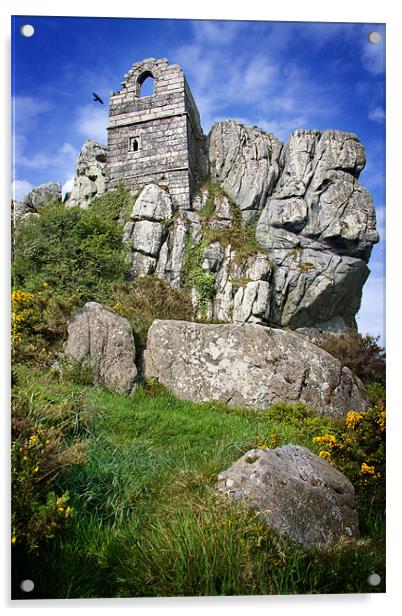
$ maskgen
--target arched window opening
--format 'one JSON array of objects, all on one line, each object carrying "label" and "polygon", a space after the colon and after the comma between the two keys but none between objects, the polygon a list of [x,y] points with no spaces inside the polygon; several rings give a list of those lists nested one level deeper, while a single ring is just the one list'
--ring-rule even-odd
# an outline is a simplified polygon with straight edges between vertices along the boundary
[{"label": "arched window opening", "polygon": [[130,137],[129,142],[129,151],[132,152],[136,152],[138,151],[140,147],[139,138],[137,137]]},{"label": "arched window opening", "polygon": [[151,72],[147,71],[141,75],[138,79],[138,83],[139,87],[138,94],[140,97],[149,96],[154,96],[154,78]]}]

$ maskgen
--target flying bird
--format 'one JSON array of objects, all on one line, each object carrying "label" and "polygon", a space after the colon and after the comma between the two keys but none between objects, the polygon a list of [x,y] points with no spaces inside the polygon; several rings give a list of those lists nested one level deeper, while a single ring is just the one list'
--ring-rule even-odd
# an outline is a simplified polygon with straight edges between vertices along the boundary
[{"label": "flying bird", "polygon": [[103,100],[94,92],[92,92],[92,94],[94,98],[94,102],[98,102],[102,104],[104,104]]}]

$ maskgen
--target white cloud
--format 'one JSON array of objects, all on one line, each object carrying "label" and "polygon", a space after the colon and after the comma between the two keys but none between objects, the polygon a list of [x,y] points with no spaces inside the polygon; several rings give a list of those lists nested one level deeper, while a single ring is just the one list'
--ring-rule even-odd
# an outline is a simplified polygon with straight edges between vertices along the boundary
[{"label": "white cloud", "polygon": [[87,139],[92,139],[103,144],[107,144],[107,132],[106,130],[108,122],[108,112],[107,108],[100,107],[96,107],[93,105],[86,105],[78,109],[78,116],[75,123],[75,127],[79,134],[83,136]]},{"label": "white cloud", "polygon": [[74,182],[74,176],[71,176],[62,186],[62,199],[64,200],[65,197],[67,193],[71,192]]},{"label": "white cloud", "polygon": [[56,151],[44,153],[37,153],[33,156],[27,155],[28,143],[27,138],[23,135],[16,135],[14,142],[14,165],[17,170],[23,168],[33,170],[50,170],[54,177],[49,179],[62,180],[62,181],[71,176],[72,172],[75,167],[78,155],[77,150],[70,143],[66,142]]},{"label": "white cloud", "polygon": [[32,125],[36,123],[38,116],[52,109],[52,105],[49,102],[32,97],[22,96],[14,96],[12,100],[13,118],[14,118],[15,132],[23,132],[32,127]]},{"label": "white cloud", "polygon": [[31,191],[33,187],[32,184],[24,180],[14,180],[11,185],[11,190],[12,198],[17,201],[22,201],[27,193]]},{"label": "white cloud", "polygon": [[385,110],[381,107],[378,106],[371,110],[368,114],[368,118],[373,121],[375,121],[381,123],[385,121]]}]

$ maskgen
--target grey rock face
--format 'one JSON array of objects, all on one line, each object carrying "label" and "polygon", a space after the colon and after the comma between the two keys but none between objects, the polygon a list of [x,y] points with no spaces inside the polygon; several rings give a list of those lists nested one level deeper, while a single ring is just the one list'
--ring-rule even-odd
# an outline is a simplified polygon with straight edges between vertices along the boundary
[{"label": "grey rock face", "polygon": [[143,188],[134,205],[131,218],[134,220],[145,220],[161,222],[171,220],[173,213],[173,205],[169,193],[154,184],[148,184]]},{"label": "grey rock face", "polygon": [[341,417],[349,410],[360,410],[366,407],[363,386],[350,370],[329,354],[308,341],[306,337],[290,332],[252,324],[238,325],[233,324],[211,325],[178,321],[154,321],[149,331],[145,359],[145,377],[156,378],[178,397],[199,402],[217,400],[231,405],[259,409],[264,409],[279,401],[290,403],[301,401],[326,416]]},{"label": "grey rock face", "polygon": [[280,173],[281,167],[281,153],[284,145],[275,137],[255,127],[247,127],[234,120],[216,123],[211,130],[209,137],[209,156],[211,177],[219,182],[230,197],[236,201],[240,207],[245,221],[251,220],[255,212],[263,208],[267,198],[271,193]]},{"label": "grey rock face", "polygon": [[124,227],[122,239],[131,243],[130,257],[133,265],[131,272],[133,277],[152,275],[157,269],[157,275],[161,277],[167,277],[167,244],[162,248],[168,234],[168,227],[166,223],[171,221],[174,209],[169,193],[154,184],[149,184],[144,187],[136,200],[129,220]]},{"label": "grey rock face", "polygon": [[[215,188],[203,187],[193,197],[190,209],[177,208],[167,186],[145,185],[124,228],[123,238],[131,243],[132,276],[157,275],[175,288],[181,288],[186,279],[186,258],[203,251],[200,265],[209,279],[215,281],[214,295],[203,309],[203,316],[227,322],[250,323],[296,328],[316,328],[331,331],[344,331],[348,328],[356,329],[355,315],[359,310],[363,286],[369,274],[367,263],[373,243],[378,241],[373,203],[369,194],[358,184],[358,176],[365,164],[364,149],[355,135],[338,131],[295,131],[285,146],[272,136],[253,127],[246,127],[232,120],[215,124],[209,137],[210,174],[226,191],[230,199]],[[259,245],[253,255],[239,259],[233,244],[233,232],[238,233],[238,215],[233,202],[239,206],[244,224],[250,223]],[[197,289],[191,289],[195,313],[199,314]]]},{"label": "grey rock face", "polygon": [[268,200],[257,226],[257,238],[267,251],[286,248],[291,249],[297,246],[319,250],[329,250],[339,255],[346,255],[368,260],[372,245],[378,241],[378,235],[375,228],[375,210],[369,193],[358,184],[357,179],[365,164],[364,150],[356,135],[339,131],[308,131],[300,130],[292,134],[284,151],[285,167],[272,195]]},{"label": "grey rock face", "polygon": [[127,394],[131,392],[136,383],[137,373],[135,362],[135,346],[131,327],[128,321],[96,302],[89,302],[68,320],[68,338],[64,350],[65,354],[86,365],[91,367],[94,384],[122,394]]},{"label": "grey rock face", "polygon": [[359,308],[363,286],[369,274],[367,264],[372,246],[379,239],[375,227],[375,212],[371,197],[358,183],[357,178],[365,164],[364,149],[355,135],[338,131],[309,131],[299,130],[292,135],[283,153],[285,164],[279,180],[267,202],[257,224],[256,237],[269,255],[276,268],[271,316],[274,323],[296,327],[315,326],[336,320],[344,323],[344,327],[356,328],[355,315]]},{"label": "grey rock face", "polygon": [[61,201],[62,193],[61,183],[52,181],[38,186],[32,189],[25,197],[23,203],[25,209],[34,212],[49,204]]},{"label": "grey rock face", "polygon": [[28,216],[33,213],[29,207],[23,203],[12,199],[11,202],[11,223],[13,228],[22,220]]},{"label": "grey rock face", "polygon": [[306,546],[320,545],[346,538],[359,538],[358,515],[354,508],[354,489],[349,480],[326,461],[314,454],[307,448],[291,445],[287,445],[273,450],[259,449],[250,450],[229,468],[218,476],[218,489],[232,499],[245,501],[255,510],[258,516],[266,522],[268,526],[281,533]]},{"label": "grey rock face", "polygon": [[92,140],[87,140],[83,146],[79,156],[75,174],[73,187],[71,193],[66,196],[65,200],[66,206],[76,206],[84,208],[88,207],[91,202],[95,197],[100,196],[106,192],[106,160],[107,148],[104,146]]}]

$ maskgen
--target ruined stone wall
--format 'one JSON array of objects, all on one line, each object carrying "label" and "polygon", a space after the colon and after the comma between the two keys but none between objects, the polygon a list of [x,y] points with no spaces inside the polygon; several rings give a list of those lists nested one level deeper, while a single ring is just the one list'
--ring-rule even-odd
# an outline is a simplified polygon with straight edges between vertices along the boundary
[{"label": "ruined stone wall", "polygon": [[[169,190],[175,208],[189,209],[191,194],[203,174],[197,171],[202,165],[201,160],[206,158],[203,148],[204,138],[200,125],[199,115],[182,70],[178,65],[169,65],[166,59],[159,60],[149,59],[134,65],[123,81],[121,91],[111,96],[108,136],[107,169],[107,190],[111,190],[121,183],[137,193],[147,184],[153,183]],[[152,96],[141,96],[141,83],[148,76],[154,77],[154,92]]]}]

